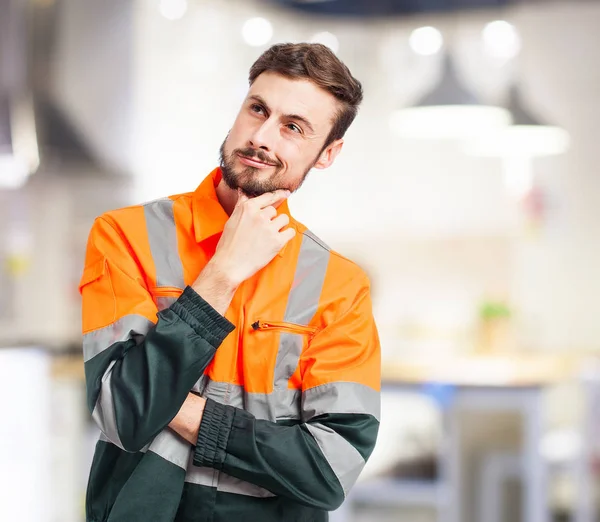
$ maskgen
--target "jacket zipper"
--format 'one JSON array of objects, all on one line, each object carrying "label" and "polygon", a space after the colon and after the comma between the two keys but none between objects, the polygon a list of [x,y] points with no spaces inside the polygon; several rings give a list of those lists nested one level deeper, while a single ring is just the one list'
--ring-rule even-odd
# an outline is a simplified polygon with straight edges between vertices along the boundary
[{"label": "jacket zipper", "polygon": [[318,332],[318,328],[309,326],[299,325],[294,323],[280,322],[269,322],[257,321],[252,324],[252,328],[256,331],[257,330],[272,330],[285,331],[293,333],[314,335]]}]

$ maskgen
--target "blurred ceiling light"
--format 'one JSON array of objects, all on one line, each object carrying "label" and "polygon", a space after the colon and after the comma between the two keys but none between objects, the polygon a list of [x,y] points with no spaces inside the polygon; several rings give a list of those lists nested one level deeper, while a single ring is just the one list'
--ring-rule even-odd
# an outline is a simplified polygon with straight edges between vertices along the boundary
[{"label": "blurred ceiling light", "polygon": [[516,28],[511,24],[505,21],[498,20],[488,23],[484,28],[482,32],[483,39],[486,52],[493,57],[504,60],[508,60],[515,57],[520,51],[521,47],[521,40]]},{"label": "blurred ceiling light", "polygon": [[333,34],[329,32],[320,32],[314,35],[313,35],[310,41],[314,43],[319,43],[324,45],[331,49],[335,53],[337,53],[339,49],[339,41],[337,37]]},{"label": "blurred ceiling light", "polygon": [[502,158],[507,191],[515,198],[520,199],[524,197],[534,188],[534,172],[532,162],[532,158],[562,154],[567,151],[570,143],[570,137],[564,129],[550,125],[545,125],[536,118],[525,108],[518,87],[513,84],[509,91],[506,107],[511,113],[513,118],[513,124],[497,132],[482,136],[467,145],[467,153],[476,156]]},{"label": "blurred ceiling light", "polygon": [[267,19],[260,17],[256,17],[247,20],[244,24],[242,30],[242,35],[247,44],[253,46],[261,46],[266,44],[271,40],[273,33],[273,29],[271,24]]},{"label": "blurred ceiling light", "polygon": [[443,43],[443,38],[441,32],[437,29],[430,26],[416,28],[411,34],[409,38],[409,44],[412,50],[419,55],[428,56],[434,55],[438,53],[442,47]]},{"label": "blurred ceiling light", "polygon": [[562,154],[568,149],[570,141],[568,133],[560,127],[544,124],[530,113],[523,103],[520,91],[514,84],[509,91],[508,100],[505,106],[510,112],[513,120],[513,124],[495,133],[480,137],[467,145],[467,151],[472,155],[481,156],[505,157],[509,155],[515,157],[527,156],[532,157],[538,157]]},{"label": "blurred ceiling light", "polygon": [[484,105],[479,102],[474,95],[463,86],[458,77],[453,63],[449,55],[445,55],[443,62],[442,78],[434,88],[412,107],[403,108],[393,112],[390,118],[390,128],[397,136],[405,138],[428,139],[470,139],[492,130],[506,127],[511,121],[510,112],[504,108]]},{"label": "blurred ceiling light", "polygon": [[161,15],[169,20],[177,20],[183,17],[187,10],[188,5],[186,0],[161,0],[159,6],[159,10]]},{"label": "blurred ceiling light", "polygon": [[37,170],[39,163],[39,155],[32,100],[23,96],[17,103],[5,96],[0,99],[0,188],[18,188],[25,183],[29,175]]}]

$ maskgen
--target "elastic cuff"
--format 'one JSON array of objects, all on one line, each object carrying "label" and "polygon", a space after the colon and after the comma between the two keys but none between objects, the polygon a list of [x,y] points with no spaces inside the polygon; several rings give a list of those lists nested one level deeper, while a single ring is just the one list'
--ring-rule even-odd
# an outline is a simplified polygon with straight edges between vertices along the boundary
[{"label": "elastic cuff", "polygon": [[226,454],[226,449],[228,440],[233,422],[235,412],[235,408],[231,406],[221,404],[211,399],[207,399],[204,409],[194,453],[193,463],[197,466],[204,466],[211,467],[218,470],[222,469]]},{"label": "elastic cuff", "polygon": [[216,349],[223,341],[227,335],[235,329],[235,326],[218,312],[188,285],[177,300],[170,308],[196,331],[201,336]]}]

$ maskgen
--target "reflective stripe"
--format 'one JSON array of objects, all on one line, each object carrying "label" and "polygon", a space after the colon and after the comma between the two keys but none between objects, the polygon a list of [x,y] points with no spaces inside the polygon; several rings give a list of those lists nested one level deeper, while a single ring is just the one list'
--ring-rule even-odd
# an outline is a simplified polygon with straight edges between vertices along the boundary
[{"label": "reflective stripe", "polygon": [[170,428],[166,428],[157,435],[149,446],[148,450],[160,456],[166,460],[176,465],[185,470],[187,468],[190,457],[192,446],[186,441],[178,436]]},{"label": "reflective stripe", "polygon": [[237,407],[241,407],[241,401],[243,400],[238,391],[241,387],[236,385],[225,382],[214,381],[207,377],[205,386],[201,393],[203,397],[211,399],[222,404],[231,404],[230,400],[233,394],[234,403],[233,405]]},{"label": "reflective stripe", "polygon": [[116,417],[115,413],[111,387],[112,369],[116,361],[112,361],[105,372],[102,380],[100,392],[94,409],[92,413],[92,416],[97,425],[109,440],[119,448],[124,449],[119,436],[116,423]]},{"label": "reflective stripe", "polygon": [[263,498],[276,496],[268,491],[260,487],[211,468],[207,467],[198,467],[193,464],[193,454],[191,454],[188,461],[185,482],[210,487],[216,487],[218,491],[256,497]]},{"label": "reflective stripe", "polygon": [[205,467],[198,467],[189,463],[186,475],[185,482],[210,487],[216,487],[218,491],[261,498],[274,497],[274,494],[260,487],[211,468]]},{"label": "reflective stripe", "polygon": [[283,419],[300,419],[300,411],[301,391],[287,388],[283,389],[275,390],[270,394],[244,392],[243,387],[239,393],[243,394],[243,408],[258,419],[268,420],[273,422]]},{"label": "reflective stripe", "polygon": [[380,393],[366,385],[352,382],[334,382],[321,385],[305,390],[302,395],[302,412],[303,422],[307,422],[312,418],[323,414],[334,413],[369,414],[380,420]]},{"label": "reflective stripe", "polygon": [[320,423],[306,424],[306,426],[316,441],[318,445],[338,479],[346,495],[355,483],[365,464],[364,460],[358,451],[345,439],[330,428]]},{"label": "reflective stripe", "polygon": [[246,392],[243,386],[224,382],[213,381],[206,375],[195,384],[194,388],[202,397],[210,398],[222,404],[226,404],[246,410],[258,419],[268,420],[274,422],[279,419],[300,419],[301,391],[287,388],[276,390],[270,394]]},{"label": "reflective stripe", "polygon": [[273,404],[271,410],[275,417],[274,419],[268,419],[271,420],[292,419],[301,420],[301,404],[302,394],[301,390],[285,388],[285,389],[274,390],[272,394],[268,396],[268,400]]},{"label": "reflective stripe", "polygon": [[176,229],[173,210],[173,200],[167,198],[154,201],[143,205],[150,248],[156,271],[156,287],[164,286],[180,288],[184,288],[183,266],[179,255]]},{"label": "reflective stripe", "polygon": [[204,373],[192,387],[192,391],[201,394],[204,390],[205,389],[208,378]]},{"label": "reflective stripe", "polygon": [[313,233],[309,230],[307,229],[303,234],[303,235],[308,237],[311,239],[323,248],[329,252],[331,249],[329,246]]},{"label": "reflective stripe", "polygon": [[188,465],[185,478],[185,482],[191,483],[204,486],[217,487],[219,471],[212,468],[195,466],[191,461]]},{"label": "reflective stripe", "polygon": [[83,354],[85,363],[117,342],[125,341],[131,338],[136,338],[137,343],[142,339],[154,324],[145,317],[135,314],[131,314],[123,317],[111,324],[103,328],[86,333],[83,337]]},{"label": "reflective stripe", "polygon": [[[316,313],[323,286],[330,257],[329,249],[309,232],[304,232],[297,262],[295,274],[284,317],[285,322],[307,325]],[[301,354],[303,343],[303,336],[295,334],[282,333],[274,372],[274,389],[286,389],[289,380],[297,368]]]},{"label": "reflective stripe", "polygon": [[274,497],[275,495],[269,491],[253,484],[244,481],[226,474],[227,473],[220,472],[218,481],[217,490],[224,492],[262,498]]}]

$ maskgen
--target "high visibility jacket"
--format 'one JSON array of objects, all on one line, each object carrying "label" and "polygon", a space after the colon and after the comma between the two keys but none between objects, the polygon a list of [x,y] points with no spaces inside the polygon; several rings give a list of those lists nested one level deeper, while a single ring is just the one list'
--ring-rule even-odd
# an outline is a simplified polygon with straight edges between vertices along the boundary
[{"label": "high visibility jacket", "polygon": [[[356,265],[333,251],[295,220],[289,223],[298,233],[272,261],[238,288],[224,318],[190,287],[213,254],[228,217],[219,203],[214,189],[222,177],[218,168],[193,192],[109,212],[96,219],[90,234],[80,289],[83,301],[83,343],[88,407],[102,433],[96,447],[87,490],[86,512],[88,522],[185,521],[327,521],[327,512],[338,507],[356,480],[374,446],[379,424],[380,398],[380,347],[372,313],[368,278]],[[167,427],[191,390],[207,399],[195,448]],[[284,203],[277,212],[290,212]]]}]

